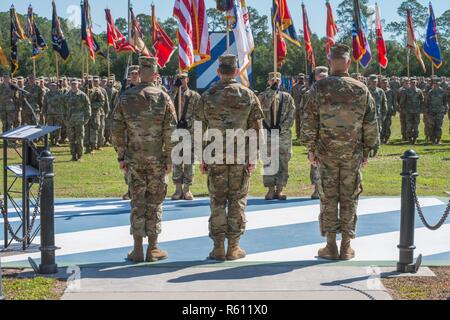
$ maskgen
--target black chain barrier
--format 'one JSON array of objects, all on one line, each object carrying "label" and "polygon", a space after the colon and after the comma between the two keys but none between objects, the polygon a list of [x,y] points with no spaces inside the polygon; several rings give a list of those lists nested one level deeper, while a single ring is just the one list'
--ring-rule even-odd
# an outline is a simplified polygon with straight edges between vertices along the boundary
[{"label": "black chain barrier", "polygon": [[433,225],[429,224],[426,219],[419,201],[417,194],[417,190],[416,179],[415,175],[411,170],[410,173],[410,185],[413,197],[417,211],[421,220],[425,227],[433,231],[435,231],[439,229],[443,226],[450,214],[450,200],[444,213],[442,217],[437,224],[433,226]]}]

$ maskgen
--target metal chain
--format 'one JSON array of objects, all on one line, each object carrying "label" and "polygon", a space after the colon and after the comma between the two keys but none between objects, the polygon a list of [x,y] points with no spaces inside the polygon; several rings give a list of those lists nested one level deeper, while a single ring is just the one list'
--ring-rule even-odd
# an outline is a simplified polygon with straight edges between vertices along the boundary
[{"label": "metal chain", "polygon": [[422,222],[425,226],[427,228],[433,231],[435,231],[441,228],[444,224],[450,214],[450,199],[448,205],[442,217],[437,224],[433,226],[431,225],[427,222],[421,207],[420,204],[417,194],[417,189],[416,180],[414,175],[411,171],[410,174],[410,184],[413,197],[417,211]]},{"label": "metal chain", "polygon": [[[27,229],[25,236],[23,238],[19,238],[15,233],[13,228],[8,220],[8,216],[5,209],[6,204],[0,204],[1,213],[4,219],[6,227],[12,239],[17,242],[22,243],[29,239],[34,227],[35,222],[40,209],[40,200],[44,183],[45,178],[45,174],[43,171],[39,176],[39,187],[35,205],[32,216],[31,222]],[[25,217],[22,218],[25,219]]]}]

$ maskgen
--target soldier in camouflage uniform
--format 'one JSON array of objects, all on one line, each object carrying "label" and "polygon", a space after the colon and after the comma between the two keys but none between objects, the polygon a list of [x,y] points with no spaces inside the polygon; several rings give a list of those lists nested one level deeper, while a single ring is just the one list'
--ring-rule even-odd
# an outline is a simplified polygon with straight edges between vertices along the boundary
[{"label": "soldier in camouflage uniform", "polygon": [[94,78],[93,84],[95,88],[99,88],[102,92],[105,98],[105,102],[103,105],[102,110],[100,110],[100,116],[99,129],[97,132],[98,139],[98,143],[96,149],[97,150],[102,150],[106,143],[105,137],[106,123],[106,117],[110,112],[111,111],[110,100],[106,89],[101,86],[100,85],[100,80],[98,77]]},{"label": "soldier in camouflage uniform", "polygon": [[17,121],[20,116],[20,112],[18,112],[16,108],[15,101],[18,95],[16,91],[11,88],[11,80],[9,74],[5,74],[3,77],[3,83],[0,87],[0,113],[2,124],[2,128],[3,132],[5,132],[13,129],[15,125],[18,121]]},{"label": "soldier in camouflage uniform", "polygon": [[[44,96],[43,109],[43,113],[46,121],[46,125],[53,126],[57,126],[62,127],[62,123],[64,122],[63,96],[58,89],[57,83],[53,81],[50,85],[50,91]],[[59,130],[50,135],[50,141],[53,146],[59,146],[59,142],[61,138],[61,131]]]},{"label": "soldier in camouflage uniform", "polygon": [[72,159],[71,161],[80,161],[82,157],[84,149],[85,126],[87,126],[92,114],[90,101],[87,95],[79,89],[80,82],[76,79],[71,81],[71,89],[64,97],[64,117],[68,134]]},{"label": "soldier in camouflage uniform", "polygon": [[113,116],[113,112],[118,101],[119,95],[119,91],[115,88],[114,84],[114,80],[110,79],[112,80],[109,80],[107,85],[106,90],[110,107],[110,112],[106,115],[105,126],[105,145],[110,145],[112,142],[112,130]]},{"label": "soldier in camouflage uniform", "polygon": [[[347,260],[354,258],[355,253],[351,246],[351,241],[355,236],[357,206],[359,197],[362,191],[360,170],[362,166],[367,164],[370,152],[379,147],[379,136],[375,103],[369,90],[363,83],[350,78],[348,71],[352,63],[349,46],[339,44],[332,48],[330,57],[331,75],[327,79],[317,82],[312,88],[305,105],[303,135],[303,141],[309,152],[309,157],[311,164],[318,166],[321,180],[320,187],[321,210],[320,217],[321,235],[327,237],[327,244],[325,248],[319,250],[318,257],[334,260],[338,259]],[[341,249],[339,253],[336,241],[336,233],[342,233]]]},{"label": "soldier in camouflage uniform", "polygon": [[90,120],[86,128],[86,135],[85,139],[86,149],[86,154],[93,154],[95,150],[99,148],[99,132],[101,128],[101,122],[102,118],[105,114],[105,108],[109,111],[109,105],[107,102],[108,99],[104,92],[99,85],[99,80],[96,76],[93,81],[93,87],[89,91],[89,99],[91,103],[91,108],[92,112]]},{"label": "soldier in camouflage uniform", "polygon": [[381,81],[381,87],[384,91],[386,96],[387,106],[387,112],[384,118],[384,122],[382,127],[382,131],[380,136],[381,138],[381,143],[387,144],[390,138],[391,134],[392,118],[394,115],[397,108],[396,94],[389,86],[389,82],[386,78]]},{"label": "soldier in camouflage uniform", "polygon": [[406,97],[405,99],[406,92],[410,87],[410,80],[407,78],[403,78],[402,83],[402,87],[399,89],[397,97],[397,101],[400,118],[401,129],[402,141],[407,141],[406,128]]},{"label": "soldier in camouflage uniform", "polygon": [[433,84],[433,88],[429,91],[427,95],[426,106],[427,119],[429,127],[430,141],[435,144],[439,144],[442,137],[442,128],[445,115],[448,110],[448,97],[445,91],[440,87],[438,82],[436,80]]},{"label": "soldier in camouflage uniform", "polygon": [[406,122],[406,138],[410,143],[415,144],[419,135],[420,114],[421,114],[424,101],[424,96],[422,91],[416,86],[417,82],[416,78],[411,78],[411,84],[410,88],[406,90],[402,96],[401,105],[405,106]]},{"label": "soldier in camouflage uniform", "polygon": [[264,174],[263,181],[265,187],[269,189],[265,199],[268,200],[287,200],[287,196],[283,194],[283,190],[287,185],[289,177],[289,162],[292,156],[292,127],[294,120],[296,108],[294,100],[290,94],[279,90],[281,83],[281,73],[269,73],[269,86],[264,92],[259,95],[259,98],[264,115],[264,126],[267,131],[268,146],[267,149],[269,154],[271,149],[270,143],[272,130],[278,130],[279,138],[279,150],[275,151],[279,153],[279,169],[276,175],[272,175]]},{"label": "soldier in camouflage uniform", "polygon": [[384,91],[378,87],[378,79],[377,75],[370,75],[369,80],[368,87],[371,94],[374,99],[376,106],[376,114],[380,135],[383,131],[383,127],[384,121],[388,111],[387,102],[386,96]]},{"label": "soldier in camouflage uniform", "polygon": [[171,172],[172,166],[171,156],[173,145],[171,138],[172,134],[176,128],[176,116],[174,106],[169,96],[155,86],[154,81],[158,74],[157,58],[139,57],[141,83],[125,91],[121,95],[113,116],[113,144],[117,151],[121,169],[127,171],[132,202],[131,223],[131,233],[134,239],[134,250],[128,254],[128,259],[136,263],[144,262],[143,238],[147,236],[149,244],[145,261],[152,262],[168,258],[168,253],[157,248],[158,235],[161,233],[162,205],[167,192],[166,176]]},{"label": "soldier in camouflage uniform", "polygon": [[[38,84],[40,80],[36,80],[32,75],[28,77],[28,83],[24,89],[31,94],[29,94],[25,97],[33,109],[38,121],[41,119],[41,114],[42,110],[43,100],[45,92]],[[36,121],[34,118],[33,114],[29,108],[22,107],[22,112],[23,112],[22,116],[23,124],[31,124],[35,125]]]},{"label": "soldier in camouflage uniform", "polygon": [[295,114],[295,119],[296,135],[297,139],[300,139],[301,133],[301,116],[302,114],[301,105],[303,97],[307,91],[308,87],[306,82],[306,78],[305,74],[301,73],[302,74],[299,74],[297,83],[293,86],[292,91],[292,96],[294,100],[296,109]]},{"label": "soldier in camouflage uniform", "polygon": [[[208,173],[208,189],[210,194],[211,208],[211,214],[209,222],[209,234],[214,242],[214,247],[209,257],[215,260],[236,260],[245,257],[246,253],[239,245],[239,241],[245,230],[246,222],[245,213],[251,173],[255,170],[256,166],[251,160],[247,151],[245,155],[237,154],[237,147],[235,142],[235,151],[234,158],[246,156],[245,164],[209,164],[203,163],[201,167],[203,173]],[[258,98],[251,90],[236,81],[238,72],[236,56],[230,55],[220,56],[218,72],[220,80],[206,91],[202,96],[201,105],[197,119],[203,122],[205,130],[215,129],[222,133],[222,139],[225,139],[226,130],[256,130],[257,135],[261,127],[261,121],[263,115]],[[226,163],[226,151],[224,147],[223,155],[217,155]],[[228,238],[228,248],[225,254],[224,238]]]},{"label": "soldier in camouflage uniform", "polygon": [[[189,77],[187,73],[182,73],[176,81],[173,90],[169,93],[176,108],[177,118],[178,124],[176,129],[188,130],[192,138],[194,135],[194,116],[198,109],[201,97],[198,93],[188,87]],[[172,179],[175,185],[176,189],[175,193],[172,196],[172,200],[178,201],[182,199],[191,201],[195,198],[189,188],[193,185],[194,169],[194,151],[192,147],[192,158],[190,163],[174,164]],[[181,92],[181,98],[179,101],[179,92]]]}]

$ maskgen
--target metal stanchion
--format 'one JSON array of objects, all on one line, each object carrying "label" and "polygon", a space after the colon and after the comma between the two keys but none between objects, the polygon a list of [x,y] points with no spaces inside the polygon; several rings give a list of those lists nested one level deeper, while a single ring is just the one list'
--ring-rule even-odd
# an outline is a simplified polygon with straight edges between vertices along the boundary
[{"label": "metal stanchion", "polygon": [[397,271],[403,273],[414,273],[418,271],[421,263],[421,257],[420,255],[416,263],[414,263],[414,251],[416,248],[414,244],[415,207],[415,204],[413,195],[413,191],[411,187],[411,177],[412,175],[414,180],[417,175],[417,162],[419,158],[415,151],[411,150],[405,152],[402,158],[403,163],[402,180],[401,209],[400,240],[398,247],[400,251],[399,257],[399,261],[397,264]]},{"label": "metal stanchion", "polygon": [[41,254],[41,263],[39,269],[41,274],[54,274],[58,272],[58,268],[55,259],[55,250],[58,249],[55,245],[54,214],[54,179],[53,164],[54,158],[49,150],[45,150],[41,153],[39,161],[40,171],[41,172],[45,173],[44,178],[41,196],[41,244],[40,248]]}]

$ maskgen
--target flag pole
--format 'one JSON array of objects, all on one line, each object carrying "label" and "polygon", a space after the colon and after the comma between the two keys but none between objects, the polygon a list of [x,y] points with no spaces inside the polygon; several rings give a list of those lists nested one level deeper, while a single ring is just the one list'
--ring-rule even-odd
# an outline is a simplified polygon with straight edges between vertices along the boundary
[{"label": "flag pole", "polygon": [[59,78],[59,61],[57,52],[55,50],[54,54],[55,52],[55,56],[56,70],[56,76],[58,80]]},{"label": "flag pole", "polygon": [[34,58],[32,58],[33,64],[33,75],[35,79],[36,77],[36,62]]},{"label": "flag pole", "polygon": [[[305,49],[305,75],[308,76],[308,58],[306,50]],[[305,48],[306,49],[306,45]]]},{"label": "flag pole", "polygon": [[108,74],[108,79],[109,79],[111,72],[111,68],[110,53],[110,48],[108,44],[107,49],[107,58]]},{"label": "flag pole", "polygon": [[227,48],[227,54],[230,54],[230,26],[229,19],[226,17],[225,16],[226,22],[226,32]]},{"label": "flag pole", "polygon": [[274,23],[273,32],[274,50],[274,72],[276,73],[278,69],[277,62],[277,49],[278,51],[277,44],[277,36],[276,23]]},{"label": "flag pole", "polygon": [[407,76],[409,79],[410,75],[410,59],[411,51],[408,47],[407,52]]}]

